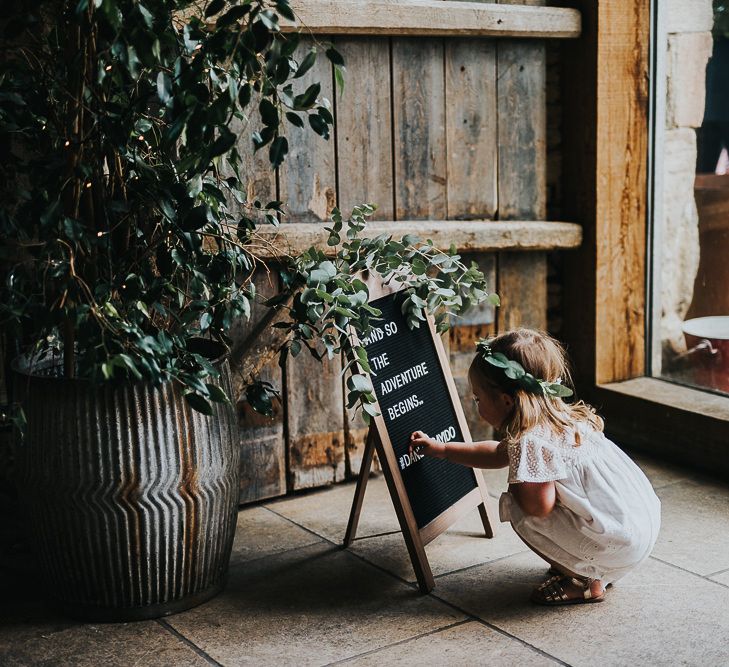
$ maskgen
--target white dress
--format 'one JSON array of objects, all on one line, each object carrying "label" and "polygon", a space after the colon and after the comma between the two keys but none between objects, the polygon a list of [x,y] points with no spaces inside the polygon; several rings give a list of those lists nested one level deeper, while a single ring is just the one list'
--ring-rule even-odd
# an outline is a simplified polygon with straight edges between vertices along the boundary
[{"label": "white dress", "polygon": [[[534,549],[550,560],[581,576],[602,580],[604,586],[615,581],[634,568],[648,557],[656,541],[660,525],[660,502],[646,477],[633,461],[602,433],[585,424],[580,424],[572,431],[558,437],[542,426],[530,431],[508,447],[510,483],[555,481],[556,505],[545,518],[525,515],[510,492],[503,493],[500,500],[500,517],[502,521],[510,521],[517,534]],[[575,430],[579,435],[581,444],[575,447]]]}]

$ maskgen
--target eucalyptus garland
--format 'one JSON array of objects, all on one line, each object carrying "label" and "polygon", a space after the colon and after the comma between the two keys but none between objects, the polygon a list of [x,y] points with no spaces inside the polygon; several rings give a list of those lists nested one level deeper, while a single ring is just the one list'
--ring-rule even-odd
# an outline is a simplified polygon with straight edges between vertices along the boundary
[{"label": "eucalyptus garland", "polygon": [[561,377],[552,382],[534,377],[531,373],[527,372],[519,362],[510,359],[500,352],[493,352],[488,340],[482,339],[477,344],[477,348],[486,362],[495,367],[503,370],[505,376],[516,383],[527,392],[557,398],[563,398],[573,396],[573,391],[562,383]]}]

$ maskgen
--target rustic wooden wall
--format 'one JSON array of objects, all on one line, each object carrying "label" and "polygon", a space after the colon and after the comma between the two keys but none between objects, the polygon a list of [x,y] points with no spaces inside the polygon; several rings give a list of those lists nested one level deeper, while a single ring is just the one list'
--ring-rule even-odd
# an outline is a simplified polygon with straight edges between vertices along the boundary
[{"label": "rustic wooden wall", "polygon": [[[302,89],[313,80],[322,81],[322,95],[331,101],[336,121],[335,135],[327,142],[312,133],[288,128],[291,153],[274,178],[251,173],[251,191],[275,192],[287,207],[286,222],[322,222],[337,202],[345,213],[356,203],[376,203],[378,220],[409,220],[476,219],[539,220],[545,219],[546,173],[545,52],[543,40],[431,37],[336,37],[335,41],[347,64],[345,89],[334,94],[332,69],[323,55],[317,66],[298,83]],[[358,472],[366,431],[362,420],[344,407],[340,360],[322,365],[305,354],[288,362],[283,374],[271,365],[265,376],[283,387],[282,400],[272,421],[262,419],[241,408],[243,490],[242,502],[342,480]],[[447,341],[455,378],[474,437],[488,437],[491,431],[477,420],[466,375],[477,338],[520,325],[546,328],[546,256],[544,252],[475,253],[465,258],[476,260],[504,301],[502,308],[481,307],[454,322]],[[238,338],[251,329],[242,325]]]}]

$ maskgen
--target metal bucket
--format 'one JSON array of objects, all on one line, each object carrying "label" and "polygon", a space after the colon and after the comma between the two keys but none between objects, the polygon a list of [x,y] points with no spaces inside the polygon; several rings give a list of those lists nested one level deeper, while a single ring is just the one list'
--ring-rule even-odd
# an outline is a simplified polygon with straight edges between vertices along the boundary
[{"label": "metal bucket", "polygon": [[693,380],[698,385],[729,393],[729,316],[711,316],[686,320],[683,324],[683,331],[687,343],[688,351],[685,356],[690,357]]},{"label": "metal bucket", "polygon": [[[227,404],[214,403],[211,418],[190,409],[177,382],[157,388],[141,383],[93,386],[87,380],[23,373],[15,363],[15,382],[28,422],[25,438],[18,446],[18,482],[21,504],[26,511],[31,543],[39,559],[49,592],[69,615],[88,620],[120,622],[153,618],[183,611],[214,597],[224,586],[236,525],[238,493],[239,457],[234,410]],[[230,367],[223,357],[216,359],[220,386],[231,396]]]}]

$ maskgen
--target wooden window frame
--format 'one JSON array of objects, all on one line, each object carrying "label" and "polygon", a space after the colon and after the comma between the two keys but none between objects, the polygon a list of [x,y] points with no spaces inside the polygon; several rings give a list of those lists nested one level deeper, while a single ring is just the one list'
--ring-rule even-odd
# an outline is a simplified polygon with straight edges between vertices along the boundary
[{"label": "wooden window frame", "polygon": [[564,218],[583,223],[583,245],[579,250],[567,253],[564,274],[564,336],[575,365],[575,377],[580,393],[605,415],[608,434],[620,440],[621,444],[724,475],[729,474],[729,398],[650,377],[650,340],[651,321],[649,232],[650,172],[650,46],[653,20],[650,0],[614,0],[598,3],[591,0],[567,0],[562,4],[582,11],[583,37],[560,43],[563,111]]}]

